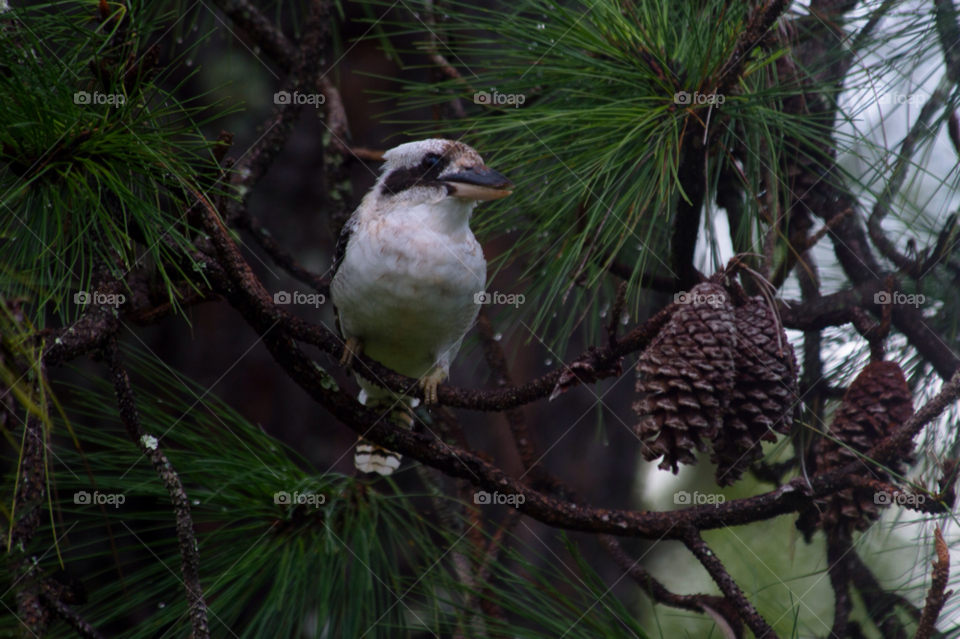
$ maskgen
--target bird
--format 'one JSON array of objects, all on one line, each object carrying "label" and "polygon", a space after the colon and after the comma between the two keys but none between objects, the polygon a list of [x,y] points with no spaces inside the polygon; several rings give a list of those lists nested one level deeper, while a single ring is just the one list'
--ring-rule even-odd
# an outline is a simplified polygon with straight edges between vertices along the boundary
[{"label": "bird", "polygon": [[[450,365],[478,314],[486,285],[486,262],[483,251],[468,224],[478,203],[510,196],[514,186],[509,179],[485,165],[480,155],[467,144],[447,139],[428,139],[400,145],[384,153],[381,175],[344,226],[335,249],[330,290],[338,330],[345,341],[340,363],[350,372],[359,353],[403,375],[419,380],[426,406],[436,404],[438,387],[449,375]],[[409,429],[414,425],[413,410],[420,401],[391,391],[353,370],[361,389],[359,399],[366,407],[380,411],[390,422]],[[401,455],[360,438],[355,451],[354,465],[362,472],[390,475],[400,466]]]}]

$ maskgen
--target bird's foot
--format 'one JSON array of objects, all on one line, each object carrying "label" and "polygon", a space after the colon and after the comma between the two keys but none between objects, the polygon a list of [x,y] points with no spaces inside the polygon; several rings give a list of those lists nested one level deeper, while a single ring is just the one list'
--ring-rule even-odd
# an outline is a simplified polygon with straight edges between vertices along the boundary
[{"label": "bird's foot", "polygon": [[346,341],[341,359],[340,360],[340,365],[345,368],[347,372],[351,371],[353,363],[355,357],[363,352],[363,343],[361,339],[357,337],[349,337]]},{"label": "bird's foot", "polygon": [[425,405],[436,405],[438,402],[438,395],[437,391],[439,384],[446,379],[447,375],[443,368],[438,365],[433,368],[427,375],[420,380],[420,387],[423,391]]},{"label": "bird's foot", "polygon": [[390,421],[408,430],[413,429],[415,422],[415,415],[411,409],[402,403],[392,411],[389,417]]},{"label": "bird's foot", "polygon": [[388,397],[372,399],[366,400],[365,406],[379,414],[383,418],[392,423],[408,430],[412,429],[415,423],[415,415],[411,407],[401,400],[398,400]]}]

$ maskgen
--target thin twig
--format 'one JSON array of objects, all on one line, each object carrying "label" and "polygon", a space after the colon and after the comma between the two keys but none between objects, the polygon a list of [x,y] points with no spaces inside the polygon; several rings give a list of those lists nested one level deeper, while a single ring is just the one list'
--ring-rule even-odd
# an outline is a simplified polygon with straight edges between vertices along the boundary
[{"label": "thin twig", "polygon": [[688,528],[682,538],[685,544],[705,568],[717,584],[724,595],[736,608],[739,616],[757,637],[762,637],[766,639],[777,639],[778,635],[760,615],[746,597],[713,551],[709,548],[695,528]]},{"label": "thin twig", "polygon": [[44,604],[62,620],[66,623],[83,639],[103,639],[103,637],[97,629],[71,609],[69,605],[58,599],[53,598],[43,594],[41,598]]},{"label": "thin twig", "polygon": [[304,37],[297,51],[292,68],[281,89],[291,97],[286,103],[277,105],[263,127],[265,133],[237,166],[232,183],[240,192],[243,200],[266,172],[276,156],[285,145],[299,119],[303,104],[297,102],[292,96],[314,90],[319,78],[320,62],[328,38],[330,1],[326,0],[312,0],[304,32]]},{"label": "thin twig", "polygon": [[269,56],[287,72],[291,68],[296,54],[296,49],[283,33],[278,30],[273,22],[261,13],[259,9],[245,0],[213,0],[214,4],[219,8]]},{"label": "thin twig", "polygon": [[232,224],[236,227],[247,231],[257,244],[270,256],[274,263],[285,271],[295,279],[309,286],[315,290],[325,295],[329,295],[329,278],[323,277],[303,267],[284,246],[273,237],[249,211],[246,206],[241,206],[233,211]]},{"label": "thin twig", "polygon": [[181,557],[181,569],[186,592],[194,639],[208,639],[210,635],[207,618],[207,608],[202,591],[199,575],[199,552],[190,511],[189,500],[178,475],[159,445],[158,439],[146,433],[141,426],[133,389],[114,337],[112,335],[103,350],[104,360],[111,372],[121,420],[131,440],[149,460],[169,493],[176,517]]},{"label": "thin twig", "polygon": [[935,624],[946,601],[953,591],[945,592],[949,579],[949,572],[950,560],[949,549],[942,535],[941,531],[938,526],[935,530],[935,548],[937,559],[933,564],[932,582],[914,639],[930,639],[935,629]]}]

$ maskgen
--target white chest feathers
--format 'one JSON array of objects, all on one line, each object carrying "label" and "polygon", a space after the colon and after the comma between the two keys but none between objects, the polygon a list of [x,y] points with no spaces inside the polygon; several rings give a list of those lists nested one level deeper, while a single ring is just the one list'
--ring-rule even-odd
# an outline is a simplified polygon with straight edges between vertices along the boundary
[{"label": "white chest feathers", "polygon": [[485,289],[486,263],[480,246],[467,225],[474,203],[456,198],[446,198],[440,202],[395,208],[387,212],[367,211],[362,205],[351,221],[353,230],[331,286],[332,299],[337,308],[344,337],[360,337],[368,356],[405,375],[418,378],[439,362],[446,369],[455,356],[463,337],[473,324],[479,310],[475,295]]}]

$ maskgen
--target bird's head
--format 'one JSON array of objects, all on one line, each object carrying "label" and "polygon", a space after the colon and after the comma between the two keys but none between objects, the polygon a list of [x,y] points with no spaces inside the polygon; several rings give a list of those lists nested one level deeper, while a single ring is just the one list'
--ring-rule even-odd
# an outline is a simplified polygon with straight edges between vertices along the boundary
[{"label": "bird's head", "polygon": [[401,145],[384,153],[385,166],[375,189],[380,200],[398,199],[407,205],[437,203],[447,198],[455,198],[472,203],[498,199],[511,194],[514,185],[509,179],[486,166],[478,153],[470,147],[460,142],[442,139],[430,139]]}]

